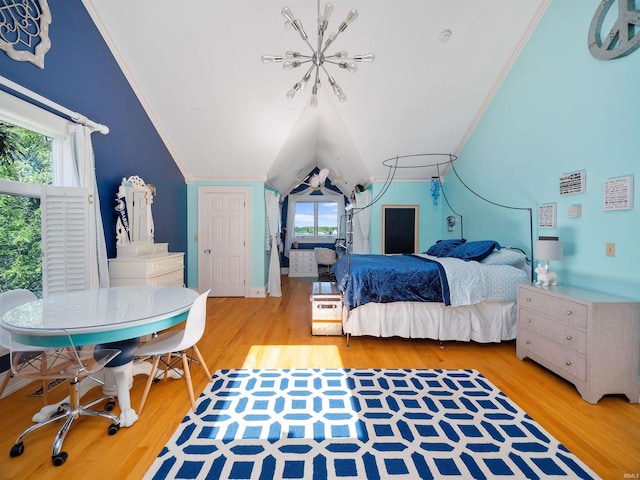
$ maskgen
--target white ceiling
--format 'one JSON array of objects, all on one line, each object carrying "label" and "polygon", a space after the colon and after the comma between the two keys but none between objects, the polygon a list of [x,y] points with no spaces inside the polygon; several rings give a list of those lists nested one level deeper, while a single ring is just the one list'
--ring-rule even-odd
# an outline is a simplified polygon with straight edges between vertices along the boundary
[{"label": "white ceiling", "polygon": [[[310,87],[288,100],[285,94],[307,69],[283,70],[281,64],[262,64],[261,54],[283,54],[287,49],[307,53],[308,48],[294,30],[285,31],[281,8],[288,5],[313,40],[316,34],[317,0],[83,0],[187,180],[267,180],[285,194],[314,167],[328,167],[348,181],[342,190],[351,191],[355,184],[386,178],[389,170],[381,162],[391,157],[423,153],[459,153],[550,0],[333,0],[334,12],[329,23],[329,32],[335,31],[351,7],[359,11],[358,19],[339,36],[330,52],[346,49],[350,55],[375,52],[374,63],[360,63],[356,74],[328,67],[349,98],[341,104],[325,82],[319,93],[319,108],[309,108]],[[431,178],[433,170],[412,168],[398,171],[396,178]],[[453,32],[446,44],[438,39],[445,28]]]}]

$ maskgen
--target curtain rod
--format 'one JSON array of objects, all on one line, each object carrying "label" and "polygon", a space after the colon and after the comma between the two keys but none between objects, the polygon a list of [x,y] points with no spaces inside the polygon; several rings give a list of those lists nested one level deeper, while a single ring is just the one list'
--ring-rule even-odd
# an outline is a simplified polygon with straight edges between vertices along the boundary
[{"label": "curtain rod", "polygon": [[97,123],[78,113],[70,110],[34,92],[0,75],[0,84],[5,86],[18,93],[25,96],[70,118],[73,122],[90,127],[94,130],[106,135],[110,132],[107,126]]}]

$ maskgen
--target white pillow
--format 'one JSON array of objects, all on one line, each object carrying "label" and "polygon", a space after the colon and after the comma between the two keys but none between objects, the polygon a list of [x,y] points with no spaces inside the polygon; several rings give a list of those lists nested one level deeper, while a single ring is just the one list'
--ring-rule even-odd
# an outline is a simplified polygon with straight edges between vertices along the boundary
[{"label": "white pillow", "polygon": [[481,263],[489,265],[508,265],[522,268],[526,263],[526,255],[518,251],[512,250],[505,248],[493,250],[485,259],[481,260]]}]

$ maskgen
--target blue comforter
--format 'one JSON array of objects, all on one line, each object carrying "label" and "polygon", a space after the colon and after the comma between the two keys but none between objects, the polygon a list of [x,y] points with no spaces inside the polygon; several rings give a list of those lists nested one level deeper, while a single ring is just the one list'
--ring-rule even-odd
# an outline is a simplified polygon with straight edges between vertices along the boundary
[{"label": "blue comforter", "polygon": [[[411,255],[395,255],[391,256],[371,254],[353,254],[343,257],[331,268],[344,295],[344,304],[349,310],[370,302],[385,303],[400,301],[441,302],[450,305],[449,288],[444,268],[436,261]],[[349,258],[351,275],[349,279]]]}]

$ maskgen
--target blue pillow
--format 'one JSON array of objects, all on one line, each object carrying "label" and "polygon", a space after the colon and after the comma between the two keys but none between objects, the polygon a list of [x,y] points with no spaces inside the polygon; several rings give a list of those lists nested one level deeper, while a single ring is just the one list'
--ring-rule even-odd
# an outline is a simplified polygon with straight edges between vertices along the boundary
[{"label": "blue pillow", "polygon": [[427,250],[426,254],[431,256],[442,257],[449,253],[452,250],[460,245],[464,244],[467,241],[464,239],[447,239],[443,240],[439,240]]},{"label": "blue pillow", "polygon": [[445,255],[447,257],[452,257],[464,260],[471,260],[480,261],[487,257],[496,248],[500,249],[500,245],[496,241],[486,240],[484,241],[477,241],[467,242],[454,248]]}]

